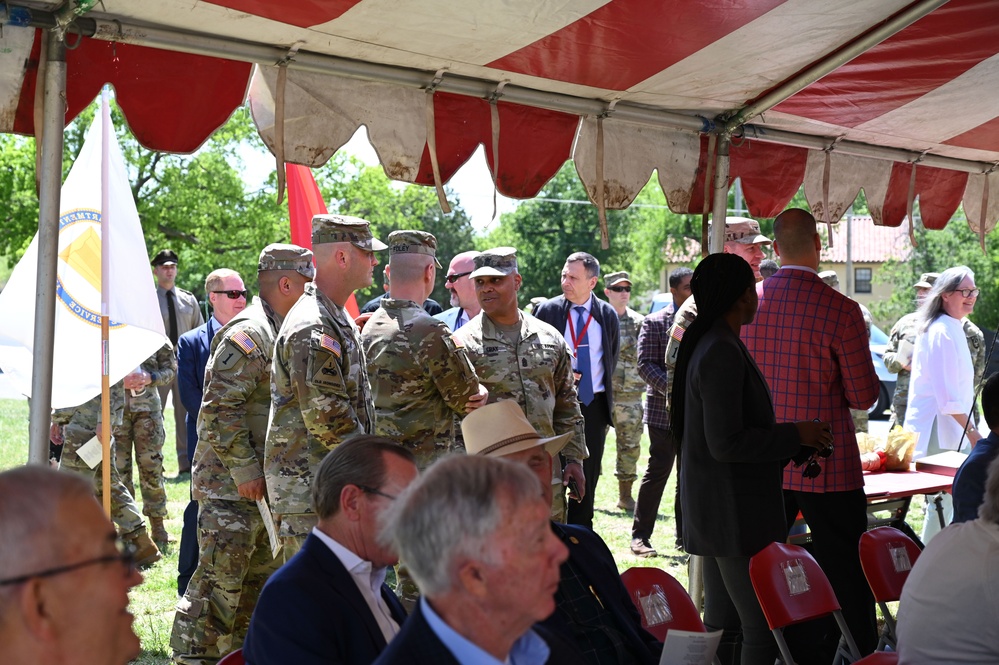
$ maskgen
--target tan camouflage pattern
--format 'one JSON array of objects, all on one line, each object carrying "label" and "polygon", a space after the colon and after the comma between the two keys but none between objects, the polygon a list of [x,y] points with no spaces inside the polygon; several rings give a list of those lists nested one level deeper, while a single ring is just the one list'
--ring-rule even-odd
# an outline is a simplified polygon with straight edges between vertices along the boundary
[{"label": "tan camouflage pattern", "polygon": [[436,256],[437,246],[437,240],[434,235],[424,231],[414,230],[401,230],[390,233],[388,240],[390,254],[414,253],[432,257],[437,268],[442,270],[442,265]]},{"label": "tan camouflage pattern", "polygon": [[[585,441],[583,422],[573,378],[570,350],[561,333],[547,324],[529,315],[521,315],[520,341],[515,345],[511,344],[483,311],[455,334],[463,342],[480,382],[489,390],[489,403],[511,398],[518,402],[532,426],[545,438],[570,431],[575,433],[561,453],[566,459],[583,460],[588,456]],[[552,511],[553,519],[565,520],[564,492],[555,490]],[[557,459],[553,466],[553,484],[561,485],[561,472]]]},{"label": "tan camouflage pattern", "polygon": [[258,259],[258,272],[273,271],[294,271],[311,280],[315,277],[315,267],[311,250],[292,244],[272,243],[263,249]]},{"label": "tan camouflage pattern", "polygon": [[[96,435],[101,412],[101,396],[97,395],[80,406],[53,410],[52,421],[61,427],[64,440],[60,468],[77,473],[94,481],[96,496],[101,497],[103,484],[101,463],[92,469],[80,458],[76,451]],[[111,499],[112,519],[117,526],[120,534],[128,534],[146,527],[134,498],[121,482],[116,469],[112,463],[111,472]],[[121,423],[124,401],[124,385],[120,382],[110,387],[110,408],[112,423],[112,432]],[[115,442],[112,434],[111,450],[112,460],[115,454]]]},{"label": "tan camouflage pattern", "polygon": [[124,389],[125,401],[121,424],[114,429],[115,447],[115,463],[120,479],[131,495],[136,497],[133,480],[133,451],[139,477],[143,514],[149,517],[166,518],[167,514],[167,500],[164,481],[163,460],[163,449],[165,434],[162,410],[158,387],[171,385],[176,375],[177,361],[173,345],[168,340],[158,351],[141,364],[140,368],[150,375],[151,383],[136,395],[130,390]]},{"label": "tan camouflage pattern", "polygon": [[385,249],[386,245],[372,236],[369,222],[360,218],[334,214],[320,214],[314,216],[312,220],[312,245],[346,242],[366,251],[376,251]]},{"label": "tan camouflage pattern", "polygon": [[[974,371],[974,385],[976,397],[981,389],[985,368],[986,353],[984,335],[980,328],[966,317],[962,321],[970,352]],[[975,424],[980,420],[980,413],[977,398],[974,403],[973,416]]]},{"label": "tan camouflage pattern", "polygon": [[462,344],[444,323],[431,316],[416,302],[384,297],[380,307],[367,322],[361,336],[376,414],[375,434],[400,442],[414,452],[421,472],[453,447],[455,439],[455,417],[463,417],[467,401],[478,392],[478,379]]},{"label": "tan camouflage pattern", "polygon": [[479,276],[503,276],[517,273],[518,265],[515,247],[499,247],[483,251],[473,258],[473,272],[468,276],[473,279]]},{"label": "tan camouflage pattern", "polygon": [[[266,439],[263,469],[272,510],[280,535],[303,541],[317,521],[311,507],[310,491],[315,471],[325,454],[352,435],[372,432],[376,423],[364,356],[357,327],[346,312],[310,283],[305,286],[305,292],[287,315],[275,341],[271,383],[271,409]],[[339,345],[339,355],[324,346],[324,334],[328,343]]]},{"label": "tan camouflage pattern", "polygon": [[178,603],[170,640],[174,663],[189,665],[205,665],[216,662],[224,655],[242,646],[253,610],[263,585],[282,562],[271,557],[269,543],[263,521],[254,502],[204,499],[199,502],[198,524],[200,549],[198,566],[188,585],[185,595]]},{"label": "tan camouflage pattern", "polygon": [[667,372],[667,406],[672,395],[673,374],[678,356],[680,342],[677,338],[678,334],[682,339],[682,334],[697,317],[697,309],[694,297],[690,295],[676,312],[673,325],[670,329],[665,361]]},{"label": "tan camouflage pattern", "polygon": [[644,430],[642,397],[647,385],[638,373],[637,343],[640,329],[645,317],[630,308],[626,308],[625,314],[619,315],[620,331],[619,359],[612,380],[614,399],[613,413],[616,447],[616,461],[615,474],[618,479],[624,481],[637,481],[637,464],[640,454],[640,442]]},{"label": "tan camouflage pattern", "polygon": [[[271,364],[275,339],[283,319],[263,300],[256,296],[251,304],[219,330],[212,342],[210,355],[206,368],[203,398],[198,420],[198,442],[192,467],[192,493],[195,500],[210,499],[254,503],[238,495],[237,485],[263,477],[264,450],[271,397]],[[233,339],[244,339],[243,334],[251,341],[254,348],[247,350]]]}]

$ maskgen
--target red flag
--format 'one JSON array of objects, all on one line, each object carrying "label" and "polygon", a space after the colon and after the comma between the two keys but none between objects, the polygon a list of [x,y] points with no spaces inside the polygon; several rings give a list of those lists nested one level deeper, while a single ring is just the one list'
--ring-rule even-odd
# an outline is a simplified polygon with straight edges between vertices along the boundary
[{"label": "red flag", "polygon": [[[287,186],[290,221],[291,243],[311,249],[312,217],[317,214],[326,214],[328,210],[310,169],[301,165],[286,163]],[[354,294],[351,294],[344,307],[350,315],[355,318],[360,315]]]}]

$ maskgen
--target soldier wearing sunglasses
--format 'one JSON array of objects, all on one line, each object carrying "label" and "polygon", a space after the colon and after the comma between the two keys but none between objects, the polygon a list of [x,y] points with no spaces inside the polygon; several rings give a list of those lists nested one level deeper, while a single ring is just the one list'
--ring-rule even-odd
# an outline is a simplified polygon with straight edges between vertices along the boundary
[{"label": "soldier wearing sunglasses", "polygon": [[0,473],[0,652],[0,664],[30,663],[96,665],[124,665],[140,655],[140,642],[132,627],[133,617],[128,611],[129,590],[142,582],[130,551],[122,551],[113,526],[94,497],[91,484],[80,476],[33,465]]}]

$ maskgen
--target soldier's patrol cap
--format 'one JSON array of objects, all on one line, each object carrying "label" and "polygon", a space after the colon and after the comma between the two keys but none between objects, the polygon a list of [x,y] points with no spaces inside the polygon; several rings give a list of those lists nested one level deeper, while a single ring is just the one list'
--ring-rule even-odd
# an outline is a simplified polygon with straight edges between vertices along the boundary
[{"label": "soldier's patrol cap", "polygon": [[725,224],[725,242],[734,242],[740,244],[772,244],[772,240],[761,234],[759,223],[751,218],[735,217],[726,217]]},{"label": "soldier's patrol cap", "polygon": [[839,280],[838,275],[835,270],[827,270],[818,273],[818,277],[827,285],[831,287],[834,287],[839,284]]},{"label": "soldier's patrol cap", "polygon": [[436,257],[437,243],[436,237],[426,231],[412,230],[400,230],[390,233],[388,240],[390,255],[410,253],[426,255],[432,257],[437,268],[444,268]]},{"label": "soldier's patrol cap", "polygon": [[931,272],[926,273],[922,273],[919,280],[912,286],[915,288],[923,288],[928,289],[932,288],[936,280],[939,276],[939,273]]},{"label": "soldier's patrol cap", "polygon": [[504,276],[517,273],[518,269],[516,255],[516,249],[512,247],[499,247],[484,251],[473,259],[474,270],[469,276],[470,280],[482,276]]},{"label": "soldier's patrol cap", "polygon": [[310,279],[315,279],[315,268],[313,262],[313,251],[292,244],[274,243],[265,247],[261,252],[258,263],[258,272],[269,271],[294,271]]},{"label": "soldier's patrol cap", "polygon": [[175,252],[169,249],[163,249],[155,255],[151,262],[152,266],[171,265],[177,265],[178,261],[178,258]]},{"label": "soldier's patrol cap", "polygon": [[610,287],[622,282],[626,282],[630,285],[632,283],[628,272],[624,271],[608,273],[604,278],[605,286]]},{"label": "soldier's patrol cap", "polygon": [[378,239],[373,238],[368,221],[357,217],[332,214],[319,214],[312,217],[312,241],[313,245],[343,242],[348,242],[365,251],[377,251],[387,249],[386,245]]}]

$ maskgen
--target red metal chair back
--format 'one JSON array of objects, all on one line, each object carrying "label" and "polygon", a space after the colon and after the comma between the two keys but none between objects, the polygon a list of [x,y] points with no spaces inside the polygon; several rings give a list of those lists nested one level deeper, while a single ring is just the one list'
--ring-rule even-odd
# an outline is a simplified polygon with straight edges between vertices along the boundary
[{"label": "red metal chair back", "polygon": [[920,553],[920,549],[914,541],[901,531],[892,527],[880,527],[864,533],[860,539],[859,552],[863,570],[877,602],[893,602],[899,600],[903,586]]},{"label": "red metal chair back", "polygon": [[661,641],[665,640],[666,635],[670,629],[698,632],[706,632],[698,610],[682,585],[666,571],[650,567],[632,567],[622,573],[621,578],[642,618],[642,626]]}]

